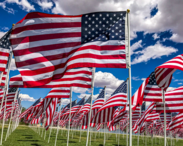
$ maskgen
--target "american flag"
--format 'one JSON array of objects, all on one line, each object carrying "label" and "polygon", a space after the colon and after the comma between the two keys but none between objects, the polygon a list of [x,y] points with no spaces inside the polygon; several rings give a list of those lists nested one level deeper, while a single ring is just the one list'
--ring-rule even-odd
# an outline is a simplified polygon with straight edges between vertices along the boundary
[{"label": "american flag", "polygon": [[[16,65],[22,76],[23,81],[25,81],[29,87],[40,86],[48,83],[52,80],[58,79],[62,77],[65,71],[72,68],[84,67],[121,68],[126,68],[126,61],[125,34],[125,29],[126,11],[122,11],[120,12],[99,12],[86,14],[75,16],[58,15],[48,14],[36,12],[29,13],[13,27],[11,34],[11,42],[16,63]],[[28,77],[33,79],[29,79],[27,82]]]},{"label": "american flag", "polygon": [[59,88],[52,88],[51,90],[45,98],[69,98],[70,96],[70,88],[66,88],[63,87]]},{"label": "american flag", "polygon": [[9,40],[10,34],[12,30],[11,28],[0,40],[0,72],[4,72],[6,68],[8,61],[10,51],[10,47],[11,45]]},{"label": "american flag", "polygon": [[179,55],[172,59],[159,66],[155,69],[155,73],[156,79],[158,86],[166,91],[166,90],[169,86],[171,82],[172,78],[172,74],[178,69],[183,71],[183,54],[182,54],[180,55]]},{"label": "american flag", "polygon": [[174,130],[178,128],[182,128],[183,120],[183,113],[182,112],[180,113],[174,117],[170,123],[169,122],[169,127],[171,131]]},{"label": "american flag", "polygon": [[[171,91],[166,92],[165,95],[165,109],[167,113],[174,112],[183,112],[183,86],[179,87]],[[156,108],[157,112],[164,112],[164,106],[163,102],[157,102],[156,104]]]},{"label": "american flag", "polygon": [[[4,103],[6,100],[6,104],[14,102],[14,97],[15,99],[19,96],[18,93],[18,88],[10,88],[8,91],[8,93],[5,98],[5,99]],[[16,96],[16,97],[15,98],[15,96]]]},{"label": "american flag", "polygon": [[[155,103],[151,103],[151,104],[143,114],[139,120],[137,120],[133,127],[134,132],[136,132],[136,130],[142,127],[145,122],[146,119],[149,114],[153,109],[155,105]],[[135,129],[135,127],[136,127],[136,128]]]},{"label": "american flag", "polygon": [[53,119],[54,113],[56,109],[58,98],[51,98],[51,101],[49,105],[46,109],[46,116],[47,120],[45,125],[45,129],[48,130],[50,125],[51,125]]},{"label": "american flag", "polygon": [[[80,68],[70,69],[66,71],[62,78],[54,80],[53,80],[49,83],[42,86],[39,86],[39,88],[50,88],[67,87],[78,87],[87,88],[91,88],[92,72],[92,68],[88,68],[84,67],[85,68]],[[23,88],[27,88],[25,81],[24,80],[24,84],[23,81],[21,74],[19,74],[10,78],[9,86],[10,88],[15,87]],[[28,79],[30,79],[29,77]]]},{"label": "american flag", "polygon": [[[114,107],[119,106],[126,106],[127,102],[127,80],[125,81],[115,90],[111,96],[103,105],[98,111],[92,119],[91,122],[92,123],[91,126],[95,126],[95,124],[100,123],[106,123],[112,121],[113,115],[115,110]],[[98,116],[102,113],[100,112],[104,112],[103,116],[99,117]]]},{"label": "american flag", "polygon": [[[91,122],[93,117],[94,117],[98,110],[102,107],[104,103],[105,93],[105,87],[104,87],[93,104],[92,106],[91,115],[91,119],[90,124],[94,123],[92,122]],[[86,114],[85,115],[82,122],[82,129],[87,129],[89,117],[89,112]],[[102,113],[99,115],[97,116],[104,116],[102,114],[104,113]],[[93,125],[89,125],[92,126],[93,128]]]},{"label": "american flag", "polygon": [[8,68],[7,70],[8,65],[7,63],[7,66],[4,72],[2,72],[2,76],[0,84],[0,86],[4,87],[5,85],[8,74],[7,75]]},{"label": "american flag", "polygon": [[132,109],[135,110],[136,106],[141,105],[142,105],[144,95],[144,91],[148,83],[149,79],[150,78],[146,78],[144,81],[135,93],[132,97]]},{"label": "american flag", "polygon": [[145,101],[154,102],[161,102],[162,100],[162,92],[161,87],[160,89],[156,82],[155,75],[155,74],[156,73],[152,72],[149,77],[148,83],[145,88],[144,95],[144,96],[143,100]]}]

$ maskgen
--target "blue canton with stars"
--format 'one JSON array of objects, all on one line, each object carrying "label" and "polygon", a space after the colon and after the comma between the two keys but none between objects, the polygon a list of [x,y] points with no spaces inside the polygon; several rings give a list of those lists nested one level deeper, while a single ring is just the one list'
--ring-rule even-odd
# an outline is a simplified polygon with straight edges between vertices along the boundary
[{"label": "blue canton with stars", "polygon": [[149,77],[149,79],[148,84],[151,85],[157,85],[156,81],[155,74],[156,73],[152,72]]},{"label": "blue canton with stars", "polygon": [[82,45],[84,43],[96,41],[100,41],[117,40],[125,40],[125,23],[126,11],[121,11],[123,12],[102,12],[86,14],[82,16],[82,34],[81,41]]},{"label": "blue canton with stars", "polygon": [[12,29],[10,29],[0,40],[0,48],[9,49],[10,49],[11,44],[9,40],[9,39]]},{"label": "blue canton with stars", "polygon": [[103,88],[103,89],[97,98],[97,99],[101,98],[104,98],[105,88]]},{"label": "blue canton with stars", "polygon": [[127,93],[127,80],[123,82],[113,93],[113,94],[110,95],[112,96],[118,93]]}]

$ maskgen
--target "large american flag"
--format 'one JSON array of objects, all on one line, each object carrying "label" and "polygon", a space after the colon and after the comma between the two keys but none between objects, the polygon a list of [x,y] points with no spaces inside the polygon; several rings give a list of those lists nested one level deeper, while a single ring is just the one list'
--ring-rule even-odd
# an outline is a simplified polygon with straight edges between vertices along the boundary
[{"label": "large american flag", "polygon": [[178,69],[183,71],[183,54],[182,54],[180,55],[179,55],[170,60],[159,66],[155,69],[155,73],[156,79],[158,86],[166,91],[166,90],[169,86],[171,82],[172,78],[172,74]]},{"label": "large american flag", "polygon": [[[49,83],[42,86],[39,86],[39,88],[50,88],[67,87],[78,87],[87,88],[91,88],[92,72],[92,68],[88,68],[84,67],[85,68],[80,68],[70,69],[66,71],[63,77],[59,79],[53,80]],[[9,86],[10,88],[14,87],[25,88],[27,87],[25,81],[23,83],[23,80],[21,74],[19,74],[10,78]],[[30,79],[29,77],[28,79]]]},{"label": "large american flag", "polygon": [[61,78],[66,70],[73,68],[81,67],[85,67],[120,68],[126,68],[127,61],[126,60],[125,35],[125,29],[126,11],[119,12],[99,12],[80,15],[74,16],[58,15],[48,14],[36,12],[29,13],[13,27],[11,34],[11,42],[16,63],[16,65],[22,76],[23,80],[27,83],[27,87],[41,86],[48,83],[52,80]]},{"label": "large american flag", "polygon": [[11,45],[9,40],[10,34],[12,30],[11,28],[0,40],[0,72],[4,72],[6,68],[6,64],[7,66],[10,51],[10,47]]},{"label": "large american flag", "polygon": [[148,78],[149,78],[148,83],[145,88],[144,92],[144,96],[143,100],[145,101],[154,102],[161,102],[162,100],[162,92],[161,88],[157,85],[155,77],[155,73],[153,71]]},{"label": "large american flag", "polygon": [[[98,111],[95,115],[91,120],[91,126],[95,126],[95,124],[100,123],[106,123],[112,121],[113,117],[113,114],[115,110],[114,107],[119,106],[126,106],[127,102],[127,80],[125,81],[115,90],[111,96],[103,105]],[[105,112],[104,113],[102,117],[97,116],[101,114],[101,112]]]},{"label": "large american flag", "polygon": [[[9,90],[8,88],[8,93],[5,98],[5,99],[4,103],[6,100],[6,104],[14,102],[14,98],[16,98],[17,98],[18,94],[17,96],[18,92],[18,88],[10,88]],[[16,96],[17,97],[15,97],[15,96]]]}]

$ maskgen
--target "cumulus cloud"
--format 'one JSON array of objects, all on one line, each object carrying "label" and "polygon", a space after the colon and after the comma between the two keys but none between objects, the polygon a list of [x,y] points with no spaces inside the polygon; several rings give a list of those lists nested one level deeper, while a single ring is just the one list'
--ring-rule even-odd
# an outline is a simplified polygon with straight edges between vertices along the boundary
[{"label": "cumulus cloud", "polygon": [[89,89],[85,88],[73,87],[72,90],[73,92],[78,93],[86,93],[84,92],[89,91]]},{"label": "cumulus cloud", "polygon": [[18,4],[16,5],[20,6],[20,8],[28,12],[33,11],[31,10],[35,10],[34,6],[30,4],[27,0],[6,0],[2,2],[1,1],[0,5],[2,8],[10,13],[13,13],[14,15],[14,10],[13,9],[6,6],[7,2],[9,4]]},{"label": "cumulus cloud", "polygon": [[66,104],[70,103],[70,99],[68,99],[62,98],[62,105],[68,105]]},{"label": "cumulus cloud", "polygon": [[3,35],[6,33],[4,32],[0,32],[0,38],[4,36]]},{"label": "cumulus cloud", "polygon": [[44,10],[47,10],[52,8],[53,4],[51,1],[47,0],[39,0],[35,2]]},{"label": "cumulus cloud", "polygon": [[[124,11],[128,8],[131,10],[130,15],[131,32],[130,33],[132,38],[136,38],[136,33],[142,31],[148,33],[157,33],[169,30],[171,30],[173,34],[177,34],[177,37],[172,37],[171,41],[182,42],[183,34],[183,29],[182,25],[183,23],[183,19],[182,15],[183,11],[182,7],[183,1],[177,0],[172,1],[162,0],[159,1],[155,0],[127,0],[123,1],[115,0],[102,0],[98,1],[98,0],[87,1],[87,2],[83,0],[78,1],[72,0],[62,1],[64,0],[54,0],[55,5],[53,9],[52,10],[53,13],[60,14],[74,15],[87,13],[91,12],[102,11]],[[152,16],[151,17],[151,13],[154,8],[158,9],[157,10],[157,13]],[[80,6],[84,4],[83,8]]]},{"label": "cumulus cloud", "polygon": [[138,64],[136,63],[146,62],[150,60],[150,59],[154,59],[161,58],[161,56],[167,56],[178,51],[179,50],[172,47],[168,47],[164,46],[159,43],[157,43],[153,46],[149,46],[141,51],[135,52],[139,55],[132,61],[132,64]]},{"label": "cumulus cloud", "polygon": [[175,87],[169,87],[168,86],[167,91],[170,91],[176,89]]},{"label": "cumulus cloud", "polygon": [[180,35],[176,33],[175,33],[170,37],[170,41],[171,40],[175,42],[179,42],[183,43],[183,36]]},{"label": "cumulus cloud", "polygon": [[182,85],[183,83],[178,83],[178,85]]},{"label": "cumulus cloud", "polygon": [[157,33],[156,33],[152,36],[154,39],[155,40],[160,38],[160,35],[159,37]]},{"label": "cumulus cloud", "polygon": [[19,98],[20,97],[22,101],[27,101],[34,102],[36,99],[35,100],[32,96],[31,98],[28,94],[19,94]]}]

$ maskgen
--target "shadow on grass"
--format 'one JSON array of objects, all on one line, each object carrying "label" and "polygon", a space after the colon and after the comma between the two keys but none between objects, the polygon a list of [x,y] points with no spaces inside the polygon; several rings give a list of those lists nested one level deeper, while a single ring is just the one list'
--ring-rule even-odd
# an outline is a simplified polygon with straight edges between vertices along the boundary
[{"label": "shadow on grass", "polygon": [[30,145],[37,146],[41,146],[41,145],[34,143]]},{"label": "shadow on grass", "polygon": [[33,139],[33,137],[24,137],[27,139]]},{"label": "shadow on grass", "polygon": [[19,141],[27,141],[38,142],[40,140],[16,140]]},{"label": "shadow on grass", "polygon": [[21,135],[24,136],[34,136],[32,135]]}]

